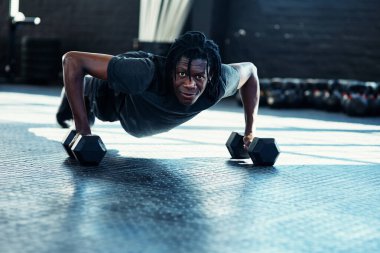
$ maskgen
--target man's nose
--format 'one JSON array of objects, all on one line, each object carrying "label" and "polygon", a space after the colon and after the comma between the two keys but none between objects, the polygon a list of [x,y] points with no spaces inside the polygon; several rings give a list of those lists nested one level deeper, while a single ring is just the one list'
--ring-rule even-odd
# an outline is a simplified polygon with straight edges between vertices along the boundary
[{"label": "man's nose", "polygon": [[187,78],[185,81],[184,86],[189,87],[187,88],[191,88],[195,87],[195,83],[194,78],[190,77],[191,78]]}]

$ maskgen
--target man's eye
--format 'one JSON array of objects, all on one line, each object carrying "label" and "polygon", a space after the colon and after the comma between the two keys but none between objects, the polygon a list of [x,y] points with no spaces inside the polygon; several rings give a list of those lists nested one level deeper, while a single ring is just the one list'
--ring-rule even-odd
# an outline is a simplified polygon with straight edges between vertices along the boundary
[{"label": "man's eye", "polygon": [[178,76],[181,77],[185,77],[186,75],[186,73],[184,72],[178,72]]},{"label": "man's eye", "polygon": [[196,75],[196,78],[200,80],[201,80],[205,77],[201,75],[200,75]]}]

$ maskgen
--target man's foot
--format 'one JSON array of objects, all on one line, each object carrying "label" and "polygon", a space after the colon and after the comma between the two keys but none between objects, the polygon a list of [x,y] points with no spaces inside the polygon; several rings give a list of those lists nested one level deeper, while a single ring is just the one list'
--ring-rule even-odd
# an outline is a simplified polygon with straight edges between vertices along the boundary
[{"label": "man's foot", "polygon": [[56,119],[58,124],[63,128],[69,128],[70,126],[67,122],[67,121],[71,121],[73,118],[72,113],[68,100],[66,96],[65,90],[63,87],[61,94],[61,102],[59,106],[58,110],[56,114]]},{"label": "man's foot", "polygon": [[95,119],[95,115],[93,111],[91,105],[90,107],[90,102],[87,96],[84,97],[85,101],[85,105],[87,113],[87,116],[90,127],[92,127],[94,125]]}]

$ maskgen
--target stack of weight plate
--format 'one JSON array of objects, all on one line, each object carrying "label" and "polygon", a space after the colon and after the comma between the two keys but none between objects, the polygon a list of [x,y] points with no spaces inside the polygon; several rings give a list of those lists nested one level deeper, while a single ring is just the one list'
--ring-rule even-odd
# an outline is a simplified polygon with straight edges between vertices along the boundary
[{"label": "stack of weight plate", "polygon": [[[351,116],[380,116],[380,83],[376,82],[367,82],[355,80],[335,79],[321,79],[277,78],[265,78],[260,80],[260,106],[267,106],[273,108],[311,108],[329,111],[342,111]],[[242,105],[239,94],[237,92],[237,101]]]}]

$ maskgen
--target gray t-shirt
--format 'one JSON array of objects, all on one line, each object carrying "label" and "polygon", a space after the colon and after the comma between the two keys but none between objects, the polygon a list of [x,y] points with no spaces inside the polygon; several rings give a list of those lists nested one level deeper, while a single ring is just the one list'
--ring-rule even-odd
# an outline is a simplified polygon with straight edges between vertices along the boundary
[{"label": "gray t-shirt", "polygon": [[223,98],[233,95],[236,92],[239,81],[239,75],[237,70],[228,65],[222,64],[221,75],[218,79],[217,85],[219,90],[218,95],[213,97],[207,94],[206,90],[193,105],[189,106],[182,105],[174,94],[170,92],[165,92],[165,62],[167,58],[140,51],[118,55],[112,58],[108,66],[108,80],[110,88],[124,95],[123,103],[120,109],[120,122],[125,131],[136,137],[142,137],[165,132],[189,120],[202,111],[214,105]]}]

